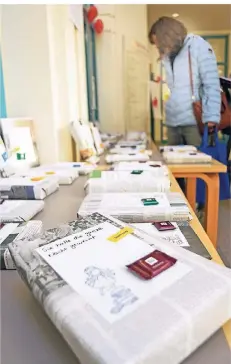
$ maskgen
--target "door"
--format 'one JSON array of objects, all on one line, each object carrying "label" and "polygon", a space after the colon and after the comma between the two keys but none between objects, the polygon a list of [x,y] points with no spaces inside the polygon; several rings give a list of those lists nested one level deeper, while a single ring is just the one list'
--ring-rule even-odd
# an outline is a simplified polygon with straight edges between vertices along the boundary
[{"label": "door", "polygon": [[229,35],[207,35],[203,36],[203,38],[210,43],[213,48],[214,51],[217,59],[218,70],[220,78],[221,77],[228,77],[228,56],[229,52],[228,48],[229,42]]}]

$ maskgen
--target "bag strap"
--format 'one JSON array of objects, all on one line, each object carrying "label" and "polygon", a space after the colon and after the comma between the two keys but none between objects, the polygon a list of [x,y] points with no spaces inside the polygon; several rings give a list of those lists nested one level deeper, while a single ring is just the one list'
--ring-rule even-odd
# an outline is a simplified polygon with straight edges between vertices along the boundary
[{"label": "bag strap", "polygon": [[195,101],[194,89],[193,82],[192,67],[191,54],[190,49],[190,45],[188,48],[188,57],[189,69],[190,83],[192,96],[192,100]]}]

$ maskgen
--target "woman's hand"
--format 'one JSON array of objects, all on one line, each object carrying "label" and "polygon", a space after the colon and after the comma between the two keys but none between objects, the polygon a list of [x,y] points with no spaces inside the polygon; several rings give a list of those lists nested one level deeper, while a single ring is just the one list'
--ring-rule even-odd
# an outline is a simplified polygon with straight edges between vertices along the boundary
[{"label": "woman's hand", "polygon": [[217,123],[212,122],[208,122],[207,125],[208,125],[208,129],[209,133],[211,133],[215,131]]}]

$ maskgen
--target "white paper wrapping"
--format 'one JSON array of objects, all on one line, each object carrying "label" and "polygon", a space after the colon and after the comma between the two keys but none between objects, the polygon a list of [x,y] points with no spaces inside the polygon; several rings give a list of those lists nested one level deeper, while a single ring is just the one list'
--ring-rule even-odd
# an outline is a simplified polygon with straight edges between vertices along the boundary
[{"label": "white paper wrapping", "polygon": [[112,148],[109,150],[110,154],[120,154],[125,155],[123,154],[143,153],[148,154],[146,155],[150,156],[152,155],[152,151],[151,150],[147,150],[139,147],[140,146],[134,147],[136,148],[130,147],[122,148],[118,146],[114,146],[116,147]]},{"label": "white paper wrapping", "polygon": [[169,173],[166,165],[163,165],[163,163],[159,161],[149,161],[145,162],[119,162],[113,165],[114,170],[117,171],[127,171],[140,170],[153,172],[152,173],[153,176],[168,176]]},{"label": "white paper wrapping", "polygon": [[39,180],[33,180],[37,177],[10,177],[6,178],[0,179],[0,198],[18,199],[27,200],[39,199],[43,200],[48,196],[53,193],[59,188],[58,179],[55,177],[43,177],[37,179]]},{"label": "white paper wrapping", "polygon": [[97,158],[97,154],[92,136],[89,125],[81,125],[79,121],[75,121],[70,123],[70,130],[71,134],[79,149],[80,153],[82,159],[93,163],[97,163],[99,159]]},{"label": "white paper wrapping", "polygon": [[101,138],[103,142],[107,141],[108,142],[117,142],[122,136],[123,135],[118,133],[116,134],[104,133],[100,133]]},{"label": "white paper wrapping", "polygon": [[132,174],[132,171],[96,171],[92,173],[92,177],[86,182],[85,187],[86,193],[101,193],[110,192],[108,193],[121,192],[125,193],[128,192],[168,192],[170,189],[170,182],[169,178],[165,176],[157,177],[152,174],[152,171],[141,171],[140,170],[141,174]]},{"label": "white paper wrapping", "polygon": [[34,217],[37,214],[44,209],[44,202],[39,200],[35,201],[27,200],[28,201],[22,200],[4,200],[0,205],[0,222],[20,222],[27,221]]},{"label": "white paper wrapping", "polygon": [[[138,223],[158,221],[185,221],[191,219],[189,208],[181,194],[172,192],[166,193],[151,192],[147,193],[143,192],[141,193],[107,193],[101,194],[93,193],[86,196],[81,205],[78,211],[78,216],[85,217],[95,212],[99,212],[103,214],[107,214],[129,223]],[[142,199],[146,199],[149,198],[154,198],[158,201],[158,205],[144,206]]]},{"label": "white paper wrapping", "polygon": [[140,141],[138,140],[145,141],[146,143],[147,139],[147,134],[144,132],[130,131],[132,132],[128,132],[126,136],[126,140],[131,141]]},{"label": "white paper wrapping", "polygon": [[47,178],[47,177],[51,178],[55,178],[58,182],[59,185],[69,185],[73,183],[78,177],[79,175],[78,170],[73,168],[65,169],[60,168],[60,169],[56,167],[52,168],[42,166],[40,167],[30,169],[26,172],[22,173],[18,173],[17,176],[26,177],[42,177]]},{"label": "white paper wrapping", "polygon": [[195,146],[189,145],[180,145],[176,146],[169,145],[165,146],[160,146],[159,148],[160,152],[180,152],[191,151],[195,151],[196,153],[197,149]]},{"label": "white paper wrapping", "polygon": [[[125,225],[120,222],[102,215],[94,214],[86,219],[59,226],[59,228],[50,230],[40,237],[28,243],[18,241],[11,244],[10,249],[19,273],[29,287],[59,331],[83,364],[148,364],[153,363],[170,364],[179,364],[221,327],[231,316],[231,271],[226,268],[165,242],[160,241],[137,232],[133,236],[146,242],[154,249],[157,248],[174,257],[181,263],[189,267],[189,272],[160,290],[150,290],[150,299],[145,301],[134,310],[119,320],[110,323],[96,308],[94,299],[90,304],[84,293],[73,289],[36,253],[35,249],[58,239],[68,238],[72,234],[83,231],[83,236],[89,235],[85,229],[97,227],[106,221],[120,230]],[[91,253],[91,242],[89,248],[89,253],[86,258],[91,262],[95,255]],[[120,249],[122,240],[110,248]],[[105,256],[100,247],[97,255]],[[121,258],[124,262],[124,256],[121,250]],[[106,256],[103,264],[107,265]],[[100,276],[99,283],[103,280]]]},{"label": "white paper wrapping", "polygon": [[157,239],[164,240],[166,240],[171,243],[177,246],[184,247],[189,247],[189,244],[187,240],[179,228],[176,222],[171,223],[175,226],[175,230],[158,231],[157,228],[150,223],[143,223],[131,224],[131,227],[132,226],[138,230],[140,230]]},{"label": "white paper wrapping", "polygon": [[68,170],[76,169],[78,171],[79,175],[86,175],[93,171],[97,166],[97,164],[95,164],[84,162],[59,162],[51,164],[47,164],[40,166],[43,168],[49,169]]},{"label": "white paper wrapping", "polygon": [[191,164],[202,164],[211,163],[213,158],[209,155],[196,151],[197,152],[191,151],[178,151],[174,152],[170,151],[171,152],[163,152],[163,157],[168,164],[186,164],[184,163]]},{"label": "white paper wrapping", "polygon": [[90,126],[92,134],[96,149],[98,155],[102,155],[104,151],[104,147],[102,141],[98,128],[92,123],[90,123]]},{"label": "white paper wrapping", "polygon": [[147,161],[150,159],[148,155],[145,153],[132,153],[128,154],[111,154],[106,155],[105,159],[106,163],[110,164],[113,163],[123,161]]}]

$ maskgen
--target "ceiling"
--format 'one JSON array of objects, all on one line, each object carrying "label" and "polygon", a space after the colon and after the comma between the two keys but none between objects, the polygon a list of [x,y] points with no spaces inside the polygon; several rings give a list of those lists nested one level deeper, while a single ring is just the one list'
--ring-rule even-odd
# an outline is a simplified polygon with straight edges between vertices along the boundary
[{"label": "ceiling", "polygon": [[153,23],[160,17],[164,15],[167,16],[172,16],[173,13],[177,13],[180,15],[177,19],[183,22],[189,31],[212,31],[231,30],[231,5],[227,4],[221,5],[216,4],[212,5],[204,4],[200,5],[196,4],[192,5],[192,4],[185,5],[181,4],[157,4],[155,5],[148,5],[148,24],[150,28]]}]

